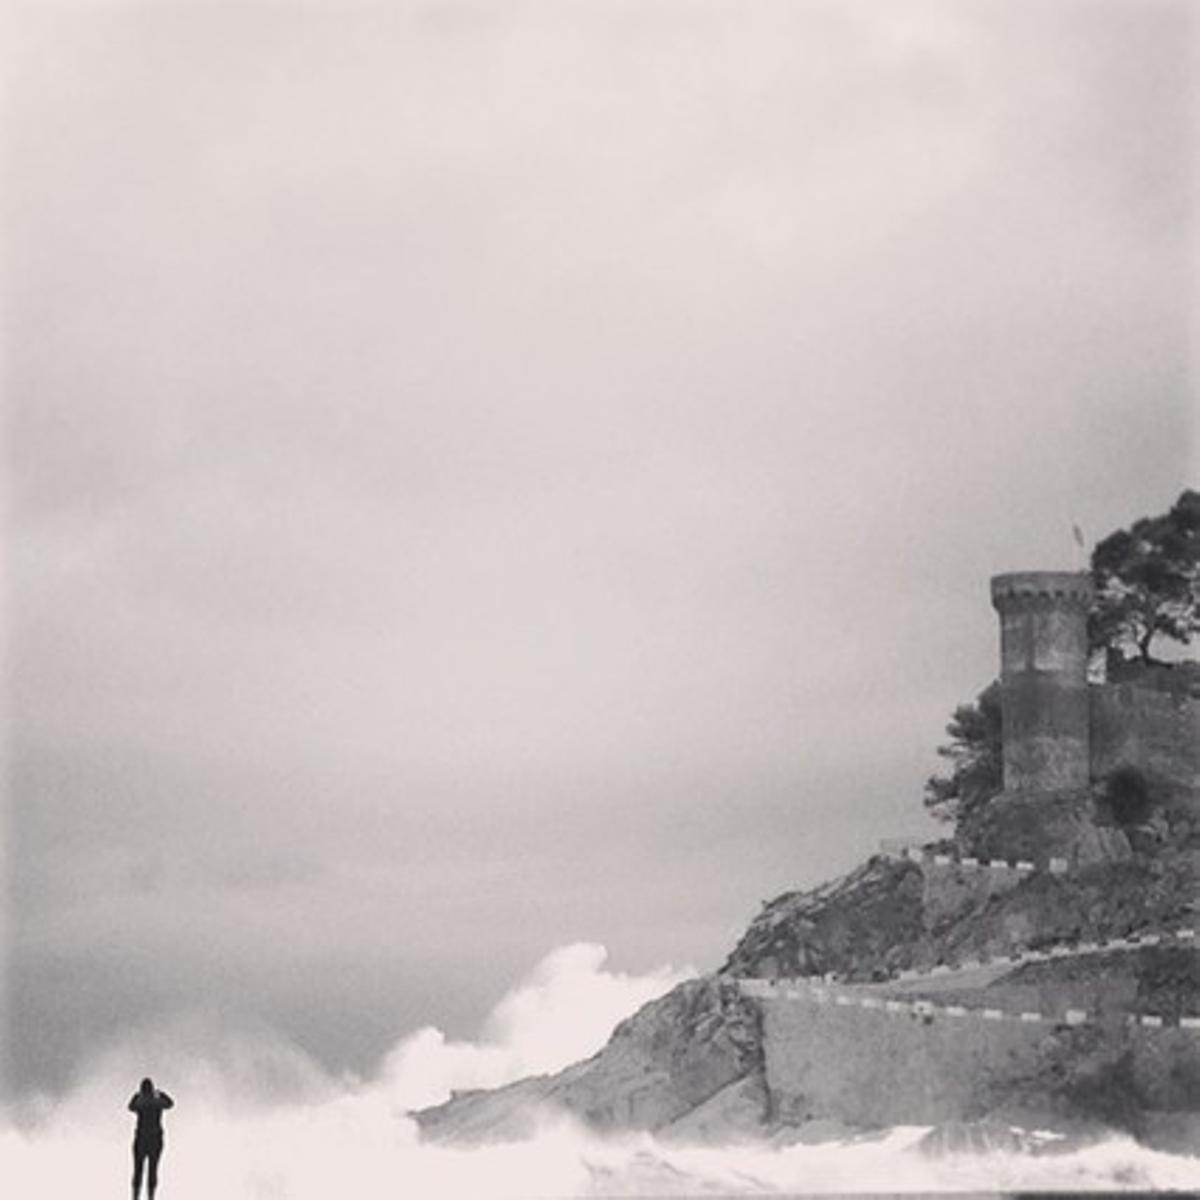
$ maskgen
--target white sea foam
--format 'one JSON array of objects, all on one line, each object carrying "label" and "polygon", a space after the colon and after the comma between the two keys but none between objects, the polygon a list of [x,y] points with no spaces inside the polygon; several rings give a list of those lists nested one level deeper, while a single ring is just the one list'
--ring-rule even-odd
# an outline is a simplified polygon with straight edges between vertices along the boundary
[{"label": "white sea foam", "polygon": [[372,1079],[330,1078],[299,1050],[268,1030],[222,1030],[199,1018],[178,1020],[103,1050],[67,1096],[11,1112],[0,1130],[0,1175],[7,1193],[75,1197],[124,1186],[129,1166],[129,1118],[123,1103],[147,1069],[176,1097],[163,1164],[162,1200],[325,1200],[350,1195],[463,1197],[797,1193],[1146,1189],[1200,1189],[1200,1160],[1158,1153],[1121,1138],[1060,1154],[925,1155],[917,1147],[922,1128],[896,1128],[878,1136],[804,1145],[683,1146],[640,1135],[602,1139],[564,1118],[548,1115],[528,1141],[467,1149],[423,1145],[406,1109],[444,1099],[451,1087],[492,1086],[534,1071],[551,1071],[600,1047],[613,1023],[687,974],[667,969],[639,978],[605,971],[602,947],[578,946],[556,951],[497,1005],[478,1042],[454,1043],[430,1028],[403,1039]]}]

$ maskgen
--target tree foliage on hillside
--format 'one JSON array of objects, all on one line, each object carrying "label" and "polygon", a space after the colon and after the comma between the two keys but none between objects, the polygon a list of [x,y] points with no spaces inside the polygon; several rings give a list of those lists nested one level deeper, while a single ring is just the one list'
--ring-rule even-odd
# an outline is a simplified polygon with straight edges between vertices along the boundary
[{"label": "tree foliage on hillside", "polygon": [[1096,545],[1091,560],[1096,597],[1088,626],[1093,650],[1114,649],[1126,657],[1138,657],[1145,662],[1152,662],[1152,643],[1160,636],[1185,644],[1200,630],[1200,491],[1185,490],[1168,512],[1156,517],[1142,518],[1128,528],[1113,532]]},{"label": "tree foliage on hillside", "polygon": [[990,800],[1002,787],[1001,694],[998,681],[985,688],[971,704],[957,706],[945,729],[950,741],[937,748],[937,754],[950,762],[948,774],[930,776],[925,785],[924,803],[934,816],[943,820],[960,822]]}]

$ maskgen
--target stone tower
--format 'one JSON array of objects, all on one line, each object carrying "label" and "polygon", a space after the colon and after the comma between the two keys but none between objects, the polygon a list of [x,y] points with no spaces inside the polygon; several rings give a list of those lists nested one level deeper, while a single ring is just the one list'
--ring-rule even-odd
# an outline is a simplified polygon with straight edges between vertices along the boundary
[{"label": "stone tower", "polygon": [[1003,751],[1003,784],[1006,792],[1045,793],[1086,788],[1090,774],[1090,720],[1087,675],[1088,652],[1087,617],[1093,593],[1089,574],[1066,572],[1022,572],[995,576],[991,581],[992,602],[1000,617]]}]

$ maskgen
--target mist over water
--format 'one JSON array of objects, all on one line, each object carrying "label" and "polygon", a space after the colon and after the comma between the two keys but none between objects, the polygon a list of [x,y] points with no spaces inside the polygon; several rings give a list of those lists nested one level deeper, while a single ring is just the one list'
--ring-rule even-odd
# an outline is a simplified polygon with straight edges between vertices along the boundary
[{"label": "mist over water", "polygon": [[211,1015],[187,1014],[104,1046],[79,1070],[77,1084],[62,1098],[34,1097],[13,1105],[0,1124],[0,1175],[15,1193],[71,1197],[127,1186],[131,1124],[124,1104],[146,1071],[177,1098],[169,1122],[160,1194],[166,1200],[325,1200],[346,1194],[462,1197],[971,1191],[1200,1189],[1200,1159],[1161,1154],[1119,1138],[1068,1152],[1035,1156],[1014,1153],[929,1157],[916,1147],[925,1130],[915,1126],[812,1145],[753,1143],[704,1147],[663,1142],[646,1134],[598,1138],[560,1114],[544,1113],[534,1138],[516,1143],[469,1148],[423,1145],[407,1111],[448,1098],[451,1088],[495,1086],[532,1073],[554,1071],[601,1048],[615,1023],[694,972],[666,967],[641,977],[607,971],[603,946],[577,944],[554,951],[496,1004],[476,1041],[455,1043],[431,1026],[402,1038],[369,1078],[332,1075],[269,1027],[229,1029]]},{"label": "mist over water", "polygon": [[[777,1148],[761,1145],[706,1147],[666,1146],[647,1136],[600,1140],[564,1123],[548,1123],[536,1137],[519,1143],[458,1150],[419,1146],[412,1123],[396,1118],[370,1098],[347,1096],[321,1105],[280,1107],[234,1120],[211,1113],[188,1121],[186,1142],[178,1133],[165,1158],[161,1195],[191,1200],[218,1195],[234,1200],[324,1200],[344,1194],[457,1197],[739,1194],[970,1191],[1195,1189],[1200,1183],[1196,1162],[1154,1153],[1122,1139],[1053,1158],[1003,1154],[930,1160],[912,1147],[923,1131],[902,1127],[875,1140]],[[84,1130],[53,1129],[31,1136],[8,1132],[0,1140],[5,1179],[56,1197],[89,1194],[100,1184],[123,1185],[127,1154],[119,1139]]]}]

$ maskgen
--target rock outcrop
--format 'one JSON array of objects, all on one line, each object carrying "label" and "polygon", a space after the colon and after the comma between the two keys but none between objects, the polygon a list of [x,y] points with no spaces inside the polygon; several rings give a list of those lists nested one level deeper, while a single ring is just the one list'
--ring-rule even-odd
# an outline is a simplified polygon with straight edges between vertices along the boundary
[{"label": "rock outcrop", "polygon": [[[961,865],[876,857],[845,877],[811,891],[789,893],[764,906],[716,975],[685,983],[620,1024],[600,1053],[555,1075],[528,1079],[497,1090],[458,1094],[445,1104],[415,1115],[426,1137],[458,1141],[526,1136],[543,1112],[564,1112],[597,1131],[636,1130],[701,1140],[794,1133],[809,1124],[867,1127],[889,1124],[1021,1119],[1067,1126],[1083,1121],[1115,1126],[1154,1141],[1163,1128],[1193,1130],[1200,1113],[1200,1032],[1177,1027],[1200,1003],[1200,958],[1189,942],[1165,942],[1038,961],[1008,962],[1014,951],[1097,943],[1192,925],[1197,897],[1191,857],[1165,848],[1154,856],[1136,855],[1058,875],[1042,871],[1021,875]],[[908,977],[907,994],[973,1006],[1057,1012],[1044,1026],[934,1021],[915,1011],[902,1018],[849,1008],[810,1009],[747,996],[741,981],[825,977],[848,991],[887,993],[900,971]],[[981,960],[999,964],[977,975],[917,975],[943,964]],[[1172,1028],[1144,1029],[1128,1020],[1134,1012],[1157,1012]],[[1092,1013],[1096,1022],[1074,1029],[1060,1017],[1071,1006]]]},{"label": "rock outcrop", "polygon": [[716,976],[683,983],[618,1025],[603,1051],[554,1075],[527,1079],[496,1090],[459,1093],[446,1104],[415,1114],[425,1137],[454,1141],[518,1137],[530,1133],[542,1113],[563,1112],[598,1130],[644,1130],[700,1136],[761,1128],[766,1112],[760,1006],[744,997],[736,982]]},{"label": "rock outcrop", "polygon": [[864,981],[913,965],[924,933],[924,880],[920,866],[909,861],[875,858],[844,877],[807,892],[788,892],[763,906],[721,969],[722,974],[738,977],[775,978],[836,973],[843,978]]},{"label": "rock outcrop", "polygon": [[1041,871],[1022,877],[1015,872],[1003,873],[1003,886],[997,886],[997,871],[951,863],[941,866],[877,857],[838,881],[809,892],[788,893],[763,907],[721,969],[724,975],[764,978],[833,974],[847,983],[883,980],[898,971],[975,958],[996,958],[1021,948],[1119,937],[1191,921],[1198,900],[1192,856],[1165,851],[1158,855],[1103,862],[1061,876]]}]

